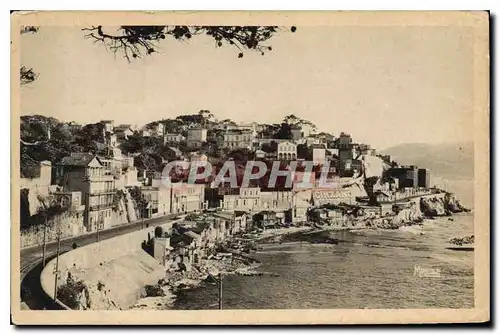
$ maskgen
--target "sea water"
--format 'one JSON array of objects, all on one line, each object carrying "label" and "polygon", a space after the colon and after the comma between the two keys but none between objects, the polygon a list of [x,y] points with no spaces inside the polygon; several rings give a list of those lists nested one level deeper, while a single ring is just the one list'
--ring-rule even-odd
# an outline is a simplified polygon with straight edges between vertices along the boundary
[{"label": "sea water", "polygon": [[[223,309],[290,309],[323,308],[468,308],[474,307],[474,252],[449,250],[449,239],[474,234],[473,213],[454,215],[452,221],[445,217],[425,221],[423,227],[414,226],[396,230],[367,230],[335,232],[330,233],[341,242],[335,245],[300,243],[268,244],[252,256],[263,262],[258,271],[278,273],[278,277],[265,276],[253,277],[230,275],[223,278]],[[214,285],[206,285],[179,293],[173,309],[218,309],[218,288]],[[473,197],[468,197],[465,205],[471,207]]]}]

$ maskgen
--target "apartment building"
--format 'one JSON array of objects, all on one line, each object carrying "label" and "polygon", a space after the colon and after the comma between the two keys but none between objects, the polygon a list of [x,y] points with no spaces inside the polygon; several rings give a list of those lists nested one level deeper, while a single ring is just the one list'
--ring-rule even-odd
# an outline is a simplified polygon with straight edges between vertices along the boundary
[{"label": "apartment building", "polygon": [[62,186],[64,191],[80,191],[82,195],[82,203],[85,207],[84,214],[84,226],[88,232],[109,228],[112,222],[112,209],[115,191],[115,185],[114,178],[109,169],[105,167],[98,157],[94,154],[82,153],[72,153],[70,156],[64,157],[57,168],[56,177],[58,184]]}]

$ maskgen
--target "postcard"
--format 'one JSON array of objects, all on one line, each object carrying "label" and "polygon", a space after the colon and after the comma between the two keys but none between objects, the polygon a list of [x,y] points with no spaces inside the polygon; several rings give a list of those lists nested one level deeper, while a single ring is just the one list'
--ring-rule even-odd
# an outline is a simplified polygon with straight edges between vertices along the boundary
[{"label": "postcard", "polygon": [[11,303],[12,323],[19,325],[179,325],[399,324],[488,322],[490,318],[489,173],[489,13],[476,11],[243,12],[67,12],[36,11],[12,13],[11,78],[11,184],[12,204]]}]

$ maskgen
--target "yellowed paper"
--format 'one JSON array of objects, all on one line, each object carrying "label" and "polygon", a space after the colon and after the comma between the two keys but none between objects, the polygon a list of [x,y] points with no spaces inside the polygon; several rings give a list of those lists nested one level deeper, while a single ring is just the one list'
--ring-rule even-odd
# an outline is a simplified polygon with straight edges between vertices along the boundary
[{"label": "yellowed paper", "polygon": [[[17,12],[11,15],[11,102],[12,108],[11,191],[12,199],[11,307],[13,323],[20,325],[118,324],[131,325],[162,324],[383,324],[481,322],[490,320],[489,242],[489,13],[449,11],[435,12],[97,12]],[[374,221],[365,217],[329,235],[329,242],[286,240],[277,231],[330,231],[331,225],[296,224],[298,201],[311,201],[310,208],[322,208],[334,197],[350,197],[344,208],[361,208],[368,213],[374,206],[357,203],[362,197],[313,187],[309,198],[300,200],[300,191],[280,192],[258,189],[256,194],[238,193],[239,205],[224,194],[220,207],[223,216],[212,220],[237,225],[241,204],[251,198],[259,208],[244,208],[245,220],[268,211],[292,213],[292,227],[278,213],[274,233],[280,244],[267,240],[247,255],[258,260],[257,276],[225,275],[220,292],[215,284],[202,284],[171,298],[144,299],[144,286],[176,276],[166,270],[165,259],[176,252],[172,231],[161,258],[155,253],[161,240],[155,227],[171,230],[175,222],[193,221],[189,205],[172,205],[177,197],[201,196],[195,214],[212,218],[209,186],[176,189],[150,185],[154,177],[141,178],[154,169],[138,165],[138,154],[121,155],[130,138],[155,138],[152,128],[144,129],[146,123],[189,115],[203,115],[203,110],[215,114],[185,129],[187,145],[195,147],[186,162],[199,161],[205,147],[188,137],[199,137],[204,144],[211,135],[196,130],[219,126],[228,118],[247,135],[248,125],[296,124],[285,116],[294,115],[315,125],[315,132],[304,136],[304,121],[296,137],[282,140],[271,161],[296,161],[299,145],[311,151],[314,163],[338,160],[336,172],[341,187],[365,189],[370,158],[388,154],[403,159],[400,166],[414,164],[430,171],[434,188],[415,184],[400,198],[403,187],[391,194],[394,204],[413,198],[420,214],[426,201],[447,202],[449,191],[473,212],[447,216],[447,207],[435,215],[422,214],[423,221],[403,218],[399,227],[375,227],[365,222],[385,222],[381,200]],[[112,119],[116,128],[105,134],[96,161],[94,155],[84,164],[99,171],[120,147],[120,170],[115,178],[95,174],[103,188],[96,191],[79,189],[73,175],[60,167],[76,145],[59,149],[51,144],[65,131],[74,134],[72,126],[93,124]],[[74,202],[77,213],[55,216],[66,233],[43,229],[43,214],[39,214],[38,229],[21,227],[23,205],[32,214],[41,213],[49,200]],[[338,143],[344,132],[352,135],[354,143],[367,143],[378,152],[357,154],[364,174],[343,175],[346,169]],[[224,30],[219,40],[206,27],[278,27],[253,47],[237,42]],[[188,32],[151,34],[144,45],[125,37],[123,26],[188,27]],[[72,310],[59,299],[54,300],[54,291],[66,290],[68,273],[90,285],[78,295],[78,310]],[[46,128],[25,128],[37,122],[20,120],[29,114],[56,118],[58,123]],[[160,145],[163,149],[185,140],[182,133],[171,133],[162,128]],[[473,251],[445,245],[450,239],[463,237],[473,235]],[[21,162],[28,160],[42,172],[37,177],[21,177]],[[266,137],[254,127],[252,155],[262,151]],[[142,212],[119,203],[138,203],[131,190],[136,187],[146,200]],[[232,131],[226,126],[214,143],[232,148]],[[125,124],[132,134],[114,144],[110,133],[118,134],[118,124]],[[92,230],[92,206],[96,207],[104,226]],[[58,186],[40,183],[44,174],[52,181],[64,170],[64,179]],[[42,237],[47,242],[46,267],[42,267]],[[143,244],[153,238],[154,249],[148,254]],[[319,137],[320,132],[334,137],[331,145]],[[277,204],[289,195],[290,201],[285,210]],[[150,154],[154,144],[144,144],[142,154]],[[123,175],[135,170],[134,185]],[[391,221],[399,214],[391,202]],[[55,258],[59,235],[61,256]],[[30,203],[22,205],[22,189]],[[192,264],[206,264],[193,256]],[[92,145],[84,135],[77,140]],[[212,162],[210,147],[205,161]],[[66,142],[77,141],[69,134]],[[98,193],[97,204],[90,201]],[[240,38],[249,39],[252,31]]]}]

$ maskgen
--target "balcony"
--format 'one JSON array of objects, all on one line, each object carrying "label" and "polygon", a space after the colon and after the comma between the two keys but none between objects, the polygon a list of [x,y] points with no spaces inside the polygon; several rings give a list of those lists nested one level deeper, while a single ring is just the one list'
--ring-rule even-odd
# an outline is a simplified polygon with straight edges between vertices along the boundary
[{"label": "balcony", "polygon": [[88,182],[94,182],[113,181],[114,179],[114,177],[110,170],[105,172],[105,173],[98,175],[86,175],[84,180]]},{"label": "balcony", "polygon": [[97,211],[111,208],[114,205],[111,203],[107,204],[93,205],[88,205],[88,211]]},{"label": "balcony", "polygon": [[116,191],[116,189],[112,189],[110,190],[105,190],[90,192],[90,196],[94,196],[105,195],[114,194]]}]

